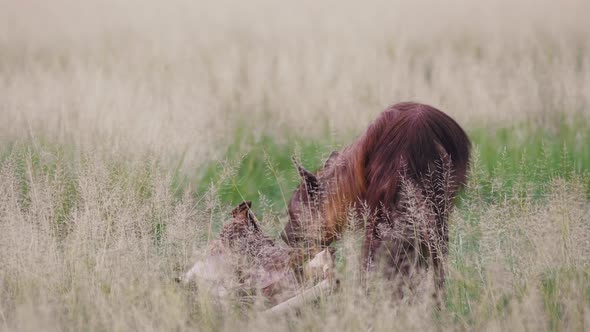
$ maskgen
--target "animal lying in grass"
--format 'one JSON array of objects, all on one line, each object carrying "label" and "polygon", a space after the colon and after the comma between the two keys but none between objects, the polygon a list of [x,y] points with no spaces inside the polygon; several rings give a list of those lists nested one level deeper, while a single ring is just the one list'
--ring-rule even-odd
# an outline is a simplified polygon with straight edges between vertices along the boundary
[{"label": "animal lying in grass", "polygon": [[224,225],[220,233],[219,239],[211,242],[205,256],[200,260],[186,273],[178,280],[184,283],[196,281],[211,291],[215,296],[226,297],[232,294],[253,299],[261,297],[268,305],[275,305],[295,296],[301,291],[301,287],[313,284],[320,280],[332,277],[333,269],[333,261],[332,252],[326,250],[319,253],[300,270],[302,255],[301,250],[278,245],[273,239],[265,235],[261,230],[257,219],[251,209],[251,202],[243,202],[232,211],[232,219]]},{"label": "animal lying in grass", "polygon": [[416,103],[401,103],[392,106],[380,114],[359,139],[341,151],[332,153],[325,165],[314,174],[294,161],[302,180],[292,196],[288,205],[289,220],[281,235],[285,242],[295,248],[303,248],[312,256],[340,237],[348,226],[351,212],[367,222],[363,225],[365,231],[363,265],[366,270],[383,272],[387,278],[410,277],[414,271],[434,268],[435,288],[440,291],[444,282],[443,259],[447,253],[448,235],[447,219],[452,209],[455,196],[465,183],[470,151],[470,141],[461,127],[446,114],[430,106]]}]

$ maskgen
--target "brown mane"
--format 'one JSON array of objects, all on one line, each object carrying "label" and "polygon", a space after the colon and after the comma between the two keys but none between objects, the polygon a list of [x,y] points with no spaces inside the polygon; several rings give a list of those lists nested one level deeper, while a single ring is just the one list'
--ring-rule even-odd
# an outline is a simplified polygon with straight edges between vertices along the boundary
[{"label": "brown mane", "polygon": [[342,229],[337,220],[342,219],[341,213],[345,213],[348,206],[354,198],[366,202],[368,206],[376,209],[382,204],[389,208],[394,208],[399,199],[401,173],[420,184],[424,176],[435,161],[441,158],[441,154],[447,153],[452,160],[455,182],[462,186],[465,182],[470,150],[470,141],[465,133],[454,120],[444,113],[430,106],[413,103],[401,103],[388,108],[372,123],[361,138],[344,151],[343,158],[338,164],[346,163],[347,167],[336,167],[334,172],[337,180],[336,186],[340,192],[331,203],[332,204],[329,224],[334,224],[332,231],[338,234]]}]

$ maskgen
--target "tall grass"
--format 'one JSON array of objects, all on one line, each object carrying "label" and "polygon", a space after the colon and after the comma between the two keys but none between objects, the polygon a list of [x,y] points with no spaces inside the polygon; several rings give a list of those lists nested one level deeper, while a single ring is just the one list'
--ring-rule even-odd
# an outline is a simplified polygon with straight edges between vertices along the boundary
[{"label": "tall grass", "polygon": [[[285,330],[296,331],[321,330],[585,330],[590,322],[590,174],[590,73],[588,1],[496,1],[483,4],[459,0],[446,1],[292,2],[257,0],[253,2],[133,1],[82,2],[63,0],[46,2],[0,1],[0,330],[17,330]],[[340,291],[289,316],[269,317],[233,301],[220,301],[175,283],[173,279],[188,268],[227,218],[230,210],[243,199],[252,200],[265,232],[275,235],[286,221],[285,204],[299,180],[289,158],[294,154],[310,170],[319,166],[330,152],[351,143],[387,104],[411,99],[437,106],[459,121],[475,144],[469,182],[452,217],[445,297],[439,312],[430,301],[431,282],[425,282],[416,295],[397,302],[378,289],[366,293],[360,282],[358,266],[362,233],[349,231],[336,246]]]},{"label": "tall grass", "polygon": [[[178,188],[173,169],[164,169],[155,157],[133,162],[97,157],[89,152],[71,153],[68,148],[40,143],[32,144],[17,143],[4,150],[1,166],[2,183],[0,231],[2,237],[1,310],[4,327],[8,329],[171,329],[200,328],[209,330],[265,327],[296,330],[340,328],[346,329],[435,328],[539,328],[551,330],[584,326],[590,285],[587,266],[590,255],[590,207],[587,196],[590,185],[590,177],[574,168],[577,158],[574,152],[566,169],[550,167],[559,156],[546,155],[527,168],[512,169],[509,165],[516,162],[500,146],[496,165],[489,170],[477,144],[469,184],[451,223],[451,246],[448,261],[449,276],[443,310],[436,316],[428,296],[429,283],[412,301],[397,303],[378,292],[365,294],[358,278],[359,247],[363,234],[351,232],[337,247],[339,275],[343,282],[340,293],[302,311],[301,316],[273,320],[230,303],[224,304],[195,291],[175,284],[172,280],[189,266],[228,215],[234,193],[261,199],[255,207],[267,232],[274,234],[285,221],[283,202],[278,186],[291,188],[295,175],[287,161],[278,178],[274,177],[263,155],[247,155],[266,172],[258,175],[254,168],[243,176],[259,176],[269,183],[278,179],[266,197],[240,182],[244,165],[218,173],[206,190],[193,189],[189,184]],[[267,153],[279,160],[289,157],[289,148],[264,143]],[[316,160],[321,160],[319,152],[309,154]]]}]

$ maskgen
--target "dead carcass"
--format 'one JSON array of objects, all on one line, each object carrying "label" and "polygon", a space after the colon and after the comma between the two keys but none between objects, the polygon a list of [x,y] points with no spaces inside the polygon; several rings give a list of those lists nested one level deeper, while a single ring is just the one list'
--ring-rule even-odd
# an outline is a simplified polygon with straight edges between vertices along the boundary
[{"label": "dead carcass", "polygon": [[[276,312],[311,301],[322,293],[330,290],[335,283],[333,279],[334,266],[333,251],[327,249],[320,252],[305,264],[301,264],[305,256],[301,249],[295,249],[278,245],[275,240],[264,234],[260,229],[258,220],[251,210],[251,202],[243,202],[232,211],[232,219],[223,226],[218,240],[212,241],[201,259],[196,262],[193,267],[178,280],[184,283],[195,282],[207,288],[210,293],[219,298],[224,298],[232,294],[253,299],[262,299],[266,307],[277,305],[268,312]],[[297,269],[303,265],[303,270]]]}]

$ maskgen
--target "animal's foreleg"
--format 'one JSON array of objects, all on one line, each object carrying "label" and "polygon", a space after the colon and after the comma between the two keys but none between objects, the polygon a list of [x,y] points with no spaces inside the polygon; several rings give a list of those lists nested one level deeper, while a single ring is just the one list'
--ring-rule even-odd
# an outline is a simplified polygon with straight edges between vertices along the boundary
[{"label": "animal's foreleg", "polygon": [[440,249],[433,252],[432,261],[433,265],[434,285],[434,295],[433,293],[434,300],[438,309],[442,308],[441,307],[444,294],[445,273],[444,262],[444,257]]}]

